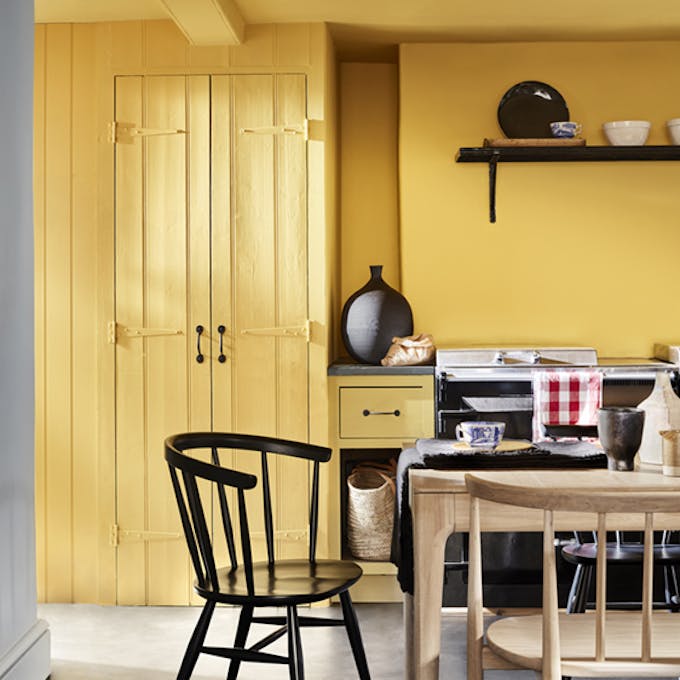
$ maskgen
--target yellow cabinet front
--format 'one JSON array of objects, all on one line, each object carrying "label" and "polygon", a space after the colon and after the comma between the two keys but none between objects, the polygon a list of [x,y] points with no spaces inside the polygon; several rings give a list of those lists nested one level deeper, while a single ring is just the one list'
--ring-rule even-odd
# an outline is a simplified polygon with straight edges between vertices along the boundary
[{"label": "yellow cabinet front", "polygon": [[432,403],[422,386],[412,386],[340,387],[340,438],[418,438],[429,429],[428,424],[432,419]]}]

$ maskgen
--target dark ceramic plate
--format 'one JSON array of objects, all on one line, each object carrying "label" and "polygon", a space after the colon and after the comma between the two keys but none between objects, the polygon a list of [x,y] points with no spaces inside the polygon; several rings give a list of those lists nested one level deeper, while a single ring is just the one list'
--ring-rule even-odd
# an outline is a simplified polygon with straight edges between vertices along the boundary
[{"label": "dark ceramic plate", "polygon": [[501,129],[508,138],[551,138],[550,122],[565,121],[570,119],[569,112],[563,97],[559,92],[549,85],[538,81],[523,81],[510,88],[503,96],[499,104],[497,116]]}]

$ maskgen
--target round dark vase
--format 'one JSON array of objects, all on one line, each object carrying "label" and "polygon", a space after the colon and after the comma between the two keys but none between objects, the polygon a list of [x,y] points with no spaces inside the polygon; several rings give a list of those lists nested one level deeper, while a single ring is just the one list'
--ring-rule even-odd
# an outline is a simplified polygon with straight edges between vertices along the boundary
[{"label": "round dark vase", "polygon": [[370,265],[371,278],[365,285],[349,297],[343,308],[341,323],[342,339],[349,354],[358,362],[372,364],[379,364],[381,359],[386,355],[394,336],[402,337],[413,334],[413,318],[410,306],[403,295],[388,285],[382,278],[382,265]]},{"label": "round dark vase", "polygon": [[608,460],[608,469],[620,471],[630,471],[634,469],[634,458],[641,444],[645,413],[642,409],[630,407],[604,407],[599,410],[598,421],[598,435]]}]

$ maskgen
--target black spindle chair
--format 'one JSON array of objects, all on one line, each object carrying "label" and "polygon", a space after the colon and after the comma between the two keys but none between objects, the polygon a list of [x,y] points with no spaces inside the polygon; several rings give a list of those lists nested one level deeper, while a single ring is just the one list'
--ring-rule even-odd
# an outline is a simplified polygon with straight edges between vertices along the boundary
[{"label": "black spindle chair", "polygon": [[[255,662],[288,664],[291,680],[303,680],[304,674],[300,628],[306,626],[345,626],[361,680],[370,680],[359,627],[348,589],[362,576],[361,568],[353,562],[315,559],[318,521],[319,464],[330,459],[331,449],[308,444],[260,436],[222,433],[182,433],[165,440],[165,454],[196,578],[194,589],[206,601],[185,653],[177,678],[183,680],[190,678],[199,655],[204,653],[230,659],[227,680],[236,680],[241,662]],[[308,559],[276,560],[268,459],[269,454],[288,456],[309,460],[312,466]],[[254,562],[245,492],[257,486],[257,476],[220,466],[219,449],[260,452],[261,479],[267,558],[266,562]],[[239,605],[241,610],[233,647],[215,647],[203,645],[216,603]],[[344,619],[298,616],[297,606],[325,600],[335,595],[339,595]],[[247,647],[246,643],[251,622],[279,625],[277,630]],[[288,634],[288,656],[263,652],[264,647]],[[226,543],[225,566],[219,567],[215,549],[217,532],[223,533]],[[256,607],[286,607],[286,616],[253,616]],[[211,462],[205,462],[184,452],[196,449],[208,449]],[[211,527],[210,522],[212,502],[220,508]],[[240,563],[238,555],[235,524],[240,535]],[[235,492],[236,502],[231,501]]]},{"label": "black spindle chair", "polygon": [[[597,558],[597,538],[595,532],[591,532],[592,538],[590,542],[582,542],[580,532],[574,532],[575,541],[564,546],[561,551],[563,558],[568,562],[577,566],[567,600],[566,613],[582,613],[586,611],[593,582]],[[653,545],[654,563],[662,566],[664,585],[664,601],[653,605],[658,608],[666,608],[674,612],[680,611],[680,587],[677,570],[680,565],[680,546],[674,538],[675,531],[664,530],[661,535],[661,540]],[[640,532],[628,532],[637,534],[635,540],[626,539],[624,532],[615,531],[615,541],[608,541],[605,553],[608,567],[614,565],[636,565],[642,570],[643,558],[643,545]],[[610,603],[610,608],[641,608],[641,597],[640,600],[623,603]]]}]

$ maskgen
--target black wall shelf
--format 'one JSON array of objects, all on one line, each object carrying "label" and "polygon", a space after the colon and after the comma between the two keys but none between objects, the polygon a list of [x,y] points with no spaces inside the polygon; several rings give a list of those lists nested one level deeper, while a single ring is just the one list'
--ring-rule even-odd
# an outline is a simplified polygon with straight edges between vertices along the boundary
[{"label": "black wall shelf", "polygon": [[490,222],[496,222],[495,198],[496,190],[496,167],[498,162],[585,162],[618,161],[680,161],[680,146],[662,146],[589,146],[557,147],[550,146],[538,147],[461,147],[456,156],[456,163],[489,163],[489,200]]}]

